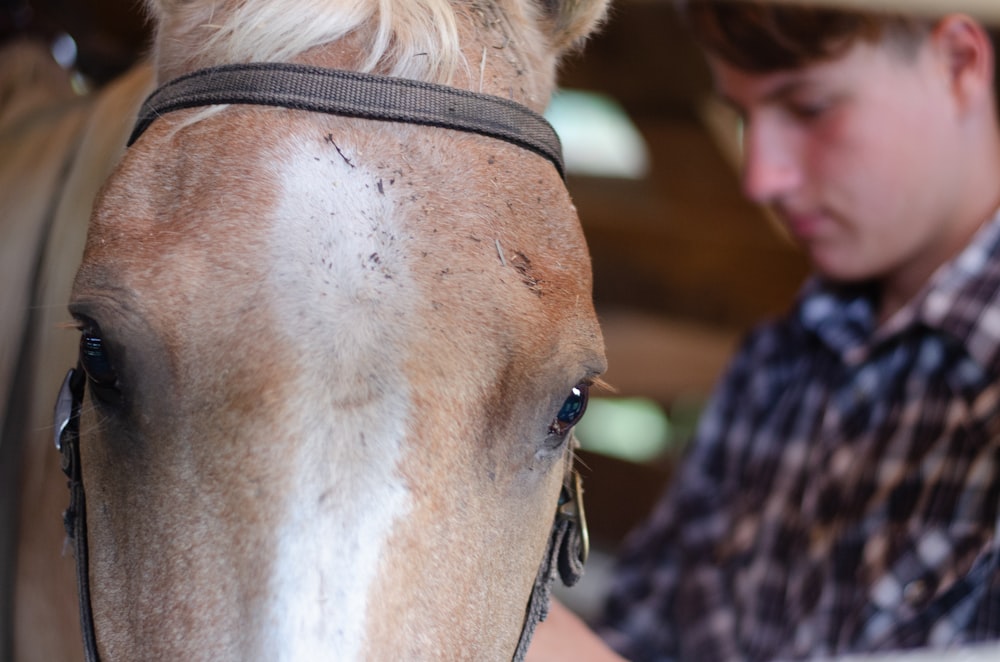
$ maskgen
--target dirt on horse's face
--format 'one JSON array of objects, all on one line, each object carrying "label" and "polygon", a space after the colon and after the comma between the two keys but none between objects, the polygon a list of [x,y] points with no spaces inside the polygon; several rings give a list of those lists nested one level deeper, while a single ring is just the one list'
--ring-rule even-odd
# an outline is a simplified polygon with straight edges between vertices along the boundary
[{"label": "dirt on horse's face", "polygon": [[[213,112],[185,111],[160,118],[129,151],[97,201],[71,307],[83,333],[89,394],[81,424],[94,612],[98,645],[107,659],[509,659],[517,642],[571,452],[571,434],[559,411],[605,368],[601,339],[591,302],[590,263],[578,219],[557,171],[548,160],[506,142],[452,130],[336,117],[275,108],[231,106]],[[553,66],[562,47],[587,32],[601,12],[585,3],[508,2],[464,8],[454,13],[464,66],[451,76],[452,84],[515,99],[540,110],[551,90]],[[180,44],[199,30],[166,13],[159,39],[163,67],[181,60],[162,44]],[[295,60],[325,66],[357,66],[355,49],[335,45],[309,49]]]}]

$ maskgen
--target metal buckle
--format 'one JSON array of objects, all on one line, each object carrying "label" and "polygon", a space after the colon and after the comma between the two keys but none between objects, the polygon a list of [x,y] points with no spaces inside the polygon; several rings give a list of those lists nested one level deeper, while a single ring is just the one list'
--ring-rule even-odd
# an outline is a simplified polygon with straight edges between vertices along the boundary
[{"label": "metal buckle", "polygon": [[63,436],[74,414],[75,402],[72,383],[75,376],[75,369],[71,368],[68,372],[59,391],[55,405],[54,416],[54,443],[57,450],[63,451]]},{"label": "metal buckle", "polygon": [[578,471],[573,470],[563,487],[558,510],[558,517],[567,520],[576,526],[579,533],[580,547],[578,551],[578,557],[581,565],[585,564],[589,556],[590,547],[589,534],[584,507],[583,499],[582,478]]}]

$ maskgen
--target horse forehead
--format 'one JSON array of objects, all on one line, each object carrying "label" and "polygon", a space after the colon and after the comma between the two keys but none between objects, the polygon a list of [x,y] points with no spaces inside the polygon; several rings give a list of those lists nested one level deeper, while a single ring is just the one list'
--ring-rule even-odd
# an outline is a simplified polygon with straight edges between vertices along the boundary
[{"label": "horse forehead", "polygon": [[149,305],[175,307],[193,301],[182,292],[211,300],[224,291],[227,296],[202,312],[217,316],[242,297],[274,296],[279,315],[298,337],[303,318],[316,330],[329,320],[330,310],[370,311],[373,330],[395,327],[384,315],[408,316],[420,296],[423,316],[473,330],[486,324],[498,334],[482,334],[482,344],[502,336],[507,327],[508,343],[537,343],[541,336],[523,331],[549,329],[552,337],[581,330],[560,328],[561,324],[594,325],[589,305],[590,263],[573,208],[550,164],[535,155],[502,142],[426,127],[399,127],[354,121],[282,126],[287,113],[241,108],[235,118],[210,120],[241,128],[239,132],[192,126],[178,144],[163,140],[171,129],[153,125],[161,149],[141,148],[113,181],[98,208],[88,250],[90,266],[102,264],[110,279],[124,279],[155,301]]}]

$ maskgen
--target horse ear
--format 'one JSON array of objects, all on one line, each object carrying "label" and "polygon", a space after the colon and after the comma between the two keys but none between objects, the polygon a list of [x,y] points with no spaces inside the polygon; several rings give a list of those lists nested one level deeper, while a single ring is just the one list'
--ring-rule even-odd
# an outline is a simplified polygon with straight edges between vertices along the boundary
[{"label": "horse ear", "polygon": [[553,46],[560,52],[579,46],[601,23],[606,15],[611,0],[539,0],[543,13],[551,23],[551,34],[553,38]]},{"label": "horse ear", "polygon": [[183,3],[184,0],[144,0],[142,4],[146,6],[146,14],[150,16],[156,22],[162,21],[164,16],[168,16],[171,12],[176,11],[176,6]]},{"label": "horse ear", "polygon": [[164,17],[176,15],[190,5],[195,4],[192,0],[143,0],[148,14],[158,21],[164,19]]},{"label": "horse ear", "polygon": [[146,6],[147,13],[158,21],[163,15],[169,11],[171,6],[175,4],[176,0],[146,0],[142,3]]}]

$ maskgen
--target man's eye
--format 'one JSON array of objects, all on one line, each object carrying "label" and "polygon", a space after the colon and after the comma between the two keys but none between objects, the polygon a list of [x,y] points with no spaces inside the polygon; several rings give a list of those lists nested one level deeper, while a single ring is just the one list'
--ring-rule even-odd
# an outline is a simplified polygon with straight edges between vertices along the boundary
[{"label": "man's eye", "polygon": [[788,104],[788,110],[792,115],[801,120],[814,120],[823,116],[832,106],[831,102],[821,101],[799,101],[797,102],[792,102]]}]

